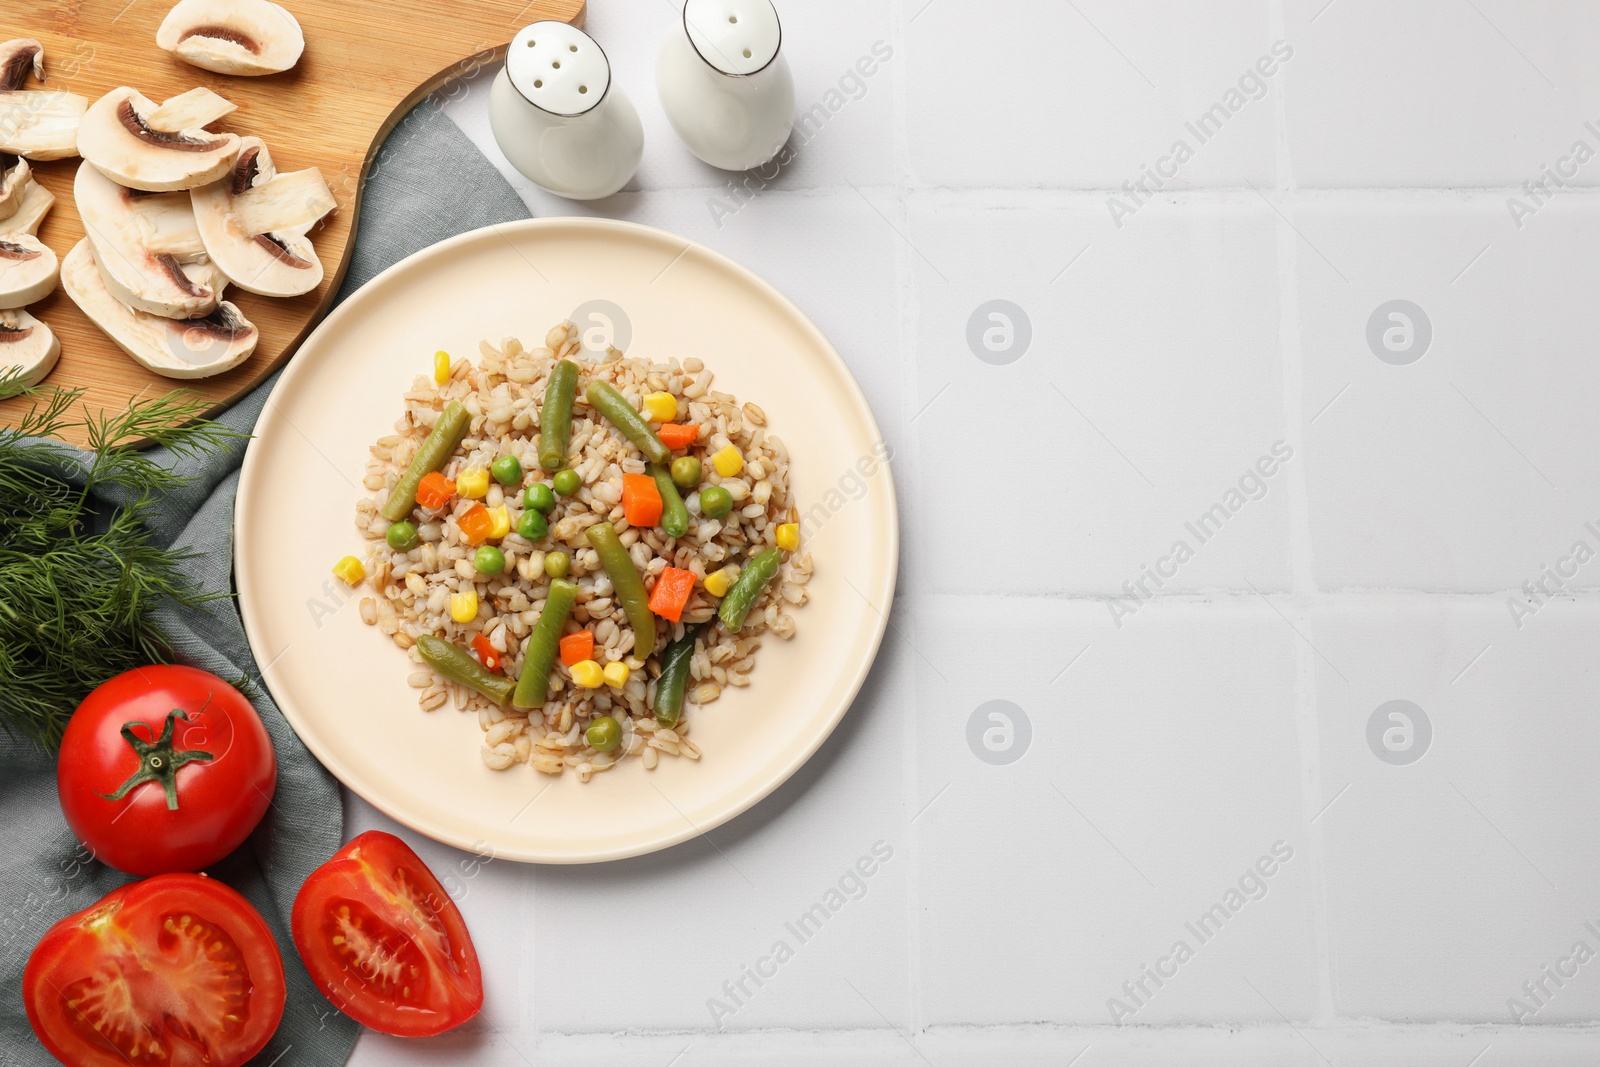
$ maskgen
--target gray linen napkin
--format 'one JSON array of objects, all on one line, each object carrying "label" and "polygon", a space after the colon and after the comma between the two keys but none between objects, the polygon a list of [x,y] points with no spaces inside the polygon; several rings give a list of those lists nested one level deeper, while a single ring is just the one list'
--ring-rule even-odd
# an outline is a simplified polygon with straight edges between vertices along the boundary
[{"label": "gray linen napkin", "polygon": [[[294,1067],[330,1067],[346,1062],[360,1028],[328,1003],[309,981],[287,933],[293,900],[307,875],[339,847],[344,832],[338,785],[307,751],[259,683],[251,698],[272,739],[279,764],[276,797],[263,823],[244,845],[210,872],[246,895],[272,926],[282,952],[290,990],[282,1023],[273,1040],[253,1063],[268,1065],[291,1051]],[[34,945],[50,925],[132,879],[85,856],[65,825],[57,800],[53,757],[0,731],[0,1063],[33,1066],[54,1062],[32,1034],[20,997],[21,972]],[[490,224],[529,217],[524,203],[478,150],[437,107],[424,103],[404,119],[379,151],[364,191],[358,236],[340,301],[391,264],[439,240]],[[228,589],[231,581],[232,514],[243,450],[243,441],[223,453],[188,460],[165,455],[166,461],[198,479],[194,487],[161,500],[154,523],[156,540],[200,553],[187,567],[198,585],[206,589]],[[234,604],[220,601],[207,612],[167,609],[160,614],[180,660],[229,679],[260,678]],[[251,430],[276,380],[276,375],[218,418],[238,430]]]}]

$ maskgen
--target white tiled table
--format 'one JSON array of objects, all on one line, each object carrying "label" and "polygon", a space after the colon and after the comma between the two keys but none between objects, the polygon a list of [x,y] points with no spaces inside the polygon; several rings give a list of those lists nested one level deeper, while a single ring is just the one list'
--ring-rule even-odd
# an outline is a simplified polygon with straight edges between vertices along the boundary
[{"label": "white tiled table", "polygon": [[[801,111],[822,105],[795,163],[741,200],[673,138],[654,94],[654,52],[677,18],[670,0],[595,0],[590,24],[647,124],[647,159],[629,191],[592,206],[546,196],[510,171],[489,136],[483,78],[446,106],[541,215],[596,213],[660,226],[706,242],[773,280],[823,327],[856,373],[896,454],[905,548],[893,626],[868,685],[832,741],[790,784],[735,823],[661,855],[593,868],[461,867],[463,854],[405,835],[456,881],[486,969],[486,1010],[462,1032],[422,1043],[364,1036],[355,1064],[1141,1064],[1576,1064],[1600,1061],[1600,960],[1565,964],[1577,941],[1600,954],[1596,677],[1600,559],[1541,604],[1516,591],[1583,542],[1600,553],[1598,431],[1600,158],[1585,163],[1542,205],[1521,188],[1575,150],[1600,151],[1600,6],[1508,0],[889,0],[789,0],[781,5]],[[1389,764],[1368,744],[1369,719],[1388,700],[1413,701],[1432,727],[1423,759]],[[1433,336],[1420,360],[1381,361],[1368,343],[1368,318],[1392,299],[1420,306]],[[967,742],[973,711],[996,699],[1020,708],[1031,732],[1023,759],[997,766]],[[1032,343],[983,362],[968,344],[968,319],[994,299],[1022,308]],[[788,928],[878,846],[844,906],[803,943]],[[1182,140],[1193,150],[1158,195],[1114,196]],[[782,939],[794,951],[759,988],[745,976]],[[1188,126],[1242,84],[1203,144]],[[350,832],[390,824],[352,799]],[[869,80],[851,73],[875,47],[893,52]],[[1203,544],[1188,525],[1223,505]]]}]

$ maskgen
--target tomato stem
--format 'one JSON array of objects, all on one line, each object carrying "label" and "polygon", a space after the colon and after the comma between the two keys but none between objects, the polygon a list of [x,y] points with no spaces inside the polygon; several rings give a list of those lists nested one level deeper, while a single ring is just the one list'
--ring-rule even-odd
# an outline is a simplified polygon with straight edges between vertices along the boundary
[{"label": "tomato stem", "polygon": [[140,721],[127,722],[121,727],[120,734],[141,758],[141,768],[131,776],[112,794],[98,794],[109,801],[121,800],[133,789],[148,782],[159,782],[164,790],[168,810],[178,809],[176,774],[179,769],[190,762],[211,760],[215,758],[211,753],[197,750],[174,751],[173,744],[176,718],[189,722],[189,716],[180,709],[173,709],[166,717],[161,735],[154,742],[142,740],[131,727],[147,725]]}]

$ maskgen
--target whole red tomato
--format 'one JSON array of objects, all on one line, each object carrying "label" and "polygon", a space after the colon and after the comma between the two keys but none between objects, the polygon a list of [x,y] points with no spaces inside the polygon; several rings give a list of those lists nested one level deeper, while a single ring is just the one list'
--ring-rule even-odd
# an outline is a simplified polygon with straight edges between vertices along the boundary
[{"label": "whole red tomato", "polygon": [[141,876],[202,869],[229,854],[242,843],[264,816],[275,792],[276,760],[264,727],[251,705],[232,685],[214,675],[186,666],[149,666],[118,675],[91,692],[67,723],[58,761],[58,792],[71,831],[101,860],[122,871]]},{"label": "whole red tomato", "polygon": [[314,983],[338,1009],[372,1030],[404,1037],[432,1036],[474,1017],[483,1003],[482,975],[473,942],[458,908],[420,857],[398,837],[381,831],[368,831],[355,838],[309,876],[295,899],[291,923],[294,943]]},{"label": "whole red tomato", "polygon": [[285,973],[276,943],[264,920],[242,895],[215,880],[194,874],[170,874],[136,882],[113,891],[94,905],[51,926],[32,952],[24,969],[21,992],[29,1022],[46,1049],[61,1062],[76,1067],[239,1067],[261,1049],[277,1029],[286,1000]]}]

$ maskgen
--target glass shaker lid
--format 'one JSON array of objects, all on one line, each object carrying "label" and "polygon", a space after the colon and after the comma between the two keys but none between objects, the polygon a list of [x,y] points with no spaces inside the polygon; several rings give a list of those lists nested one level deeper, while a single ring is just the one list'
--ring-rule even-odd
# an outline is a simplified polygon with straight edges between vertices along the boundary
[{"label": "glass shaker lid", "polygon": [[777,13],[770,0],[687,0],[684,9],[684,22],[689,37],[695,48],[708,64],[725,74],[743,76],[754,74],[766,68],[777,55],[781,42],[781,27]]},{"label": "glass shaker lid", "polygon": [[608,59],[595,40],[580,29],[558,21],[541,21],[524,28],[513,38],[507,54],[507,74],[512,84],[523,97],[541,109],[560,116],[577,116],[592,110],[604,98],[609,87],[611,72]]}]

